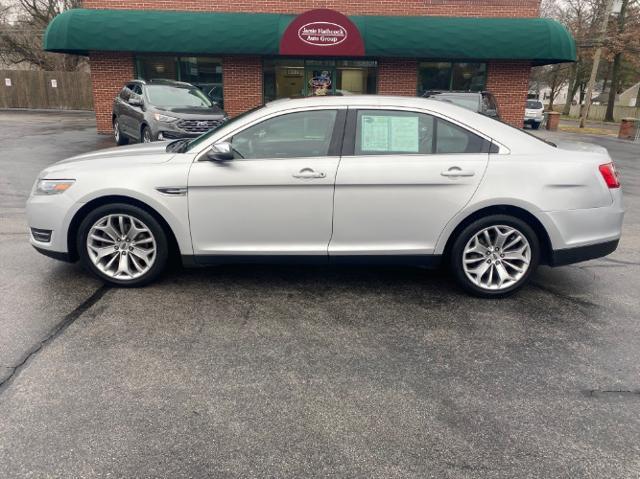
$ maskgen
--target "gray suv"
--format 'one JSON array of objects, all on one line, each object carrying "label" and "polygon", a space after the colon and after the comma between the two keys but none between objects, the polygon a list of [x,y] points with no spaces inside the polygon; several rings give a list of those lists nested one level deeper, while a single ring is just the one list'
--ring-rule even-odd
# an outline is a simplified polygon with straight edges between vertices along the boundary
[{"label": "gray suv", "polygon": [[154,141],[196,137],[216,127],[227,120],[227,115],[206,96],[199,88],[187,83],[168,80],[132,80],[125,85],[114,101],[112,117],[114,135],[117,145],[127,144],[131,140],[147,143]]},{"label": "gray suv", "polygon": [[466,91],[449,91],[431,90],[423,93],[422,97],[451,103],[495,119],[500,119],[497,103],[493,94],[487,91],[474,92]]}]

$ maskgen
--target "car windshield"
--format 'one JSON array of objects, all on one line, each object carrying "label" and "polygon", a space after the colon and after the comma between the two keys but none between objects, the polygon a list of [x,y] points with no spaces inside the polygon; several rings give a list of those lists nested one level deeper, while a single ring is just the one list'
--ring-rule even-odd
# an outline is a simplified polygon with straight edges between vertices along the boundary
[{"label": "car windshield", "polygon": [[479,104],[478,97],[476,96],[467,97],[461,96],[435,95],[429,98],[452,103],[456,105],[473,111],[478,113]]},{"label": "car windshield", "polygon": [[220,124],[218,126],[196,138],[190,141],[184,151],[189,151],[196,147],[203,142],[218,130],[223,127],[226,127],[231,124],[241,119],[247,115],[254,112],[259,109],[263,108],[264,104],[244,112],[234,118]]},{"label": "car windshield", "polygon": [[526,103],[526,108],[529,109],[541,109],[543,108],[543,104],[539,101],[535,100],[528,100]]},{"label": "car windshield", "polygon": [[212,104],[208,97],[198,88],[187,88],[164,85],[147,85],[147,94],[151,104],[160,107],[212,107]]}]

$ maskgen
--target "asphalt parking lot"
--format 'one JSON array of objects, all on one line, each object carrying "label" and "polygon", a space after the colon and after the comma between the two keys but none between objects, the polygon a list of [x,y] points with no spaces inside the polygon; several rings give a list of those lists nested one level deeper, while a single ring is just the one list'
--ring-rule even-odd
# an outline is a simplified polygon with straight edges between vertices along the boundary
[{"label": "asphalt parking lot", "polygon": [[622,175],[627,207],[624,235],[619,249],[608,258],[556,269],[541,268],[528,288],[508,299],[496,301],[467,298],[443,273],[409,268],[346,268],[235,266],[170,272],[160,283],[141,289],[114,289],[103,286],[77,266],[56,262],[36,253],[28,243],[23,206],[38,172],[48,164],[77,153],[113,145],[111,138],[97,135],[91,114],[0,112],[0,477],[165,477],[169,478],[236,477],[558,477],[631,478],[640,474],[640,145],[609,138],[582,137],[608,147]]}]

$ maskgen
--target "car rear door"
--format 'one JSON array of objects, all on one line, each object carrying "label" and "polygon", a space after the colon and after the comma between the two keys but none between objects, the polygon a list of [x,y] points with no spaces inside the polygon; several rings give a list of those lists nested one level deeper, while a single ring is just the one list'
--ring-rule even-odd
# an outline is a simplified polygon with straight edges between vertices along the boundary
[{"label": "car rear door", "polygon": [[213,263],[224,261],[224,256],[256,256],[266,257],[301,255],[323,262],[327,262],[327,253],[332,227],[334,181],[339,159],[346,109],[330,108],[320,108],[279,114],[256,122],[224,139],[231,142],[237,157],[229,162],[195,161],[189,173],[189,213],[193,247],[201,263]]},{"label": "car rear door", "polygon": [[480,183],[487,165],[490,141],[457,124],[425,113],[406,109],[368,108],[349,111],[342,156],[336,179],[334,210],[333,234],[328,253],[338,262],[341,256],[356,255],[384,256],[389,255],[432,255],[439,236],[447,223],[470,199]]}]

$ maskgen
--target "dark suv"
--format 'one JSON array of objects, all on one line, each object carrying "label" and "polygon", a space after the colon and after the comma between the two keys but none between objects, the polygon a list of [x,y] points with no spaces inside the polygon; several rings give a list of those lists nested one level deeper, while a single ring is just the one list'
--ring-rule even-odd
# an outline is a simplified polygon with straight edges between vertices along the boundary
[{"label": "dark suv", "polygon": [[436,90],[423,92],[422,97],[449,102],[468,109],[496,119],[500,119],[496,100],[493,94],[487,91],[476,92],[462,91],[437,91]]},{"label": "dark suv", "polygon": [[114,101],[112,116],[114,136],[118,145],[126,144],[131,140],[143,142],[196,137],[219,125],[227,119],[226,114],[218,107],[198,88],[188,83],[166,80],[133,80],[125,85]]}]

